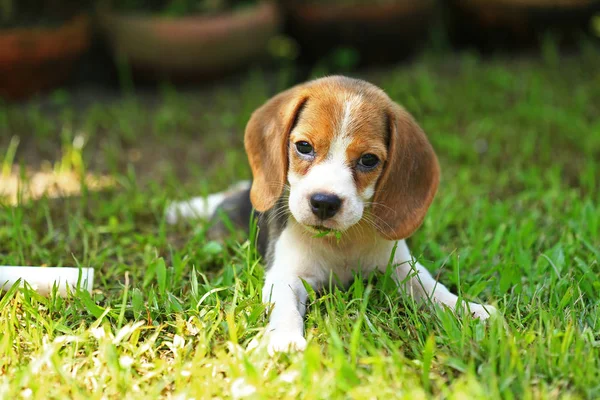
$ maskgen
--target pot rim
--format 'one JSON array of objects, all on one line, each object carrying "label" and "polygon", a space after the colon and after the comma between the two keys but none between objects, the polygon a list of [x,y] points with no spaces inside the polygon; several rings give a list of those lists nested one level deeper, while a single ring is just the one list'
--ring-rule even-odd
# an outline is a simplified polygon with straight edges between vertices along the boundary
[{"label": "pot rim", "polygon": [[287,6],[290,11],[304,18],[317,20],[355,18],[366,19],[379,18],[383,16],[398,15],[411,15],[417,12],[430,11],[434,8],[435,0],[422,0],[417,2],[411,1],[394,2],[378,4],[368,4],[364,3],[348,4],[308,4],[292,3]]},{"label": "pot rim", "polygon": [[91,19],[87,13],[79,13],[57,25],[47,26],[42,24],[23,27],[0,28],[0,40],[6,37],[14,35],[37,35],[41,34],[45,35],[52,34],[72,28],[85,26],[87,28],[91,24]]},{"label": "pot rim", "polygon": [[265,50],[269,39],[279,31],[282,18],[276,3],[269,1],[263,1],[250,8],[216,16],[196,15],[174,18],[158,16],[141,16],[104,12],[98,13],[98,23],[114,53],[118,56],[125,56],[133,67],[143,70],[147,66],[152,70],[175,75],[191,72],[198,75],[212,71],[220,71],[226,66],[238,65],[246,60],[254,57]]},{"label": "pot rim", "polygon": [[107,7],[102,7],[97,10],[97,15],[100,19],[126,22],[150,24],[161,25],[181,25],[205,23],[208,24],[221,24],[230,20],[250,18],[259,14],[266,13],[277,12],[277,7],[275,2],[266,0],[268,1],[261,1],[257,4],[237,9],[225,11],[214,15],[195,14],[176,17],[153,14],[151,13],[147,14],[135,12],[122,12],[116,11]]}]

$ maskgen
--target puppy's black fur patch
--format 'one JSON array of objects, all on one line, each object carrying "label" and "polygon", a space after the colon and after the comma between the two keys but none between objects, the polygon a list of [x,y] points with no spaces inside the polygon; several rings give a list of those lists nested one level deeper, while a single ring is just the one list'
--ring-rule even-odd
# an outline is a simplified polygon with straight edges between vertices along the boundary
[{"label": "puppy's black fur patch", "polygon": [[259,253],[265,260],[267,269],[271,266],[274,258],[274,249],[276,240],[281,234],[286,227],[289,215],[288,200],[288,196],[285,195],[280,198],[272,209],[262,213],[255,211],[250,200],[250,188],[230,193],[217,208],[210,221],[210,227],[208,233],[208,239],[220,241],[231,234],[225,222],[223,216],[227,218],[235,228],[243,231],[248,234],[251,216],[254,212],[258,226],[257,249]]}]

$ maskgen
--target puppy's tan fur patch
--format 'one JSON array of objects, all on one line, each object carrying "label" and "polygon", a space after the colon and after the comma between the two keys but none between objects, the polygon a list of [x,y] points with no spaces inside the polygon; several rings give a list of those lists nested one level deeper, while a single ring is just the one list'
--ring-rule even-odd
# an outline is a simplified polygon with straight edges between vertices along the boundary
[{"label": "puppy's tan fur patch", "polygon": [[[381,174],[382,166],[385,162],[387,157],[387,144],[388,129],[385,112],[383,110],[380,94],[365,90],[359,93],[344,86],[340,85],[334,90],[326,85],[319,85],[311,94],[310,98],[307,102],[306,107],[298,117],[297,124],[290,135],[289,158],[289,167],[292,172],[301,176],[306,174],[311,167],[324,161],[333,156],[332,151],[344,152],[348,166],[354,168],[362,155],[369,153],[378,157],[381,162],[376,168],[368,171],[355,171],[355,180],[358,192],[363,193],[366,188],[373,186]],[[315,158],[311,161],[297,154],[293,144],[304,140],[313,146],[315,153]],[[335,143],[341,143],[343,148],[331,148]]]}]

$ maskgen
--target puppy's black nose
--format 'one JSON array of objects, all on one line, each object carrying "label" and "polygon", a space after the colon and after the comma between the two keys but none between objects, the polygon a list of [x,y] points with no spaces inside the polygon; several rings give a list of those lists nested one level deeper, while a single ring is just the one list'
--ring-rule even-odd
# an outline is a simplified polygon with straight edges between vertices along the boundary
[{"label": "puppy's black nose", "polygon": [[341,206],[342,200],[338,196],[331,194],[321,193],[317,193],[312,195],[310,199],[311,209],[314,214],[322,220],[324,220],[333,217],[337,213]]}]

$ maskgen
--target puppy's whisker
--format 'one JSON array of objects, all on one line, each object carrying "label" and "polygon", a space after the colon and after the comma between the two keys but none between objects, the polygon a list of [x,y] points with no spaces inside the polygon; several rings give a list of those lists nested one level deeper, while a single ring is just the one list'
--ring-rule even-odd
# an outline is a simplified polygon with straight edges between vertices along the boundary
[{"label": "puppy's whisker", "polygon": [[262,184],[266,185],[264,186],[280,189],[278,188],[290,190],[290,186],[286,183],[283,183],[275,181],[267,181]]},{"label": "puppy's whisker", "polygon": [[361,240],[366,237],[365,232],[365,227],[361,224],[359,224],[357,228],[358,228],[357,232],[356,232],[359,240]]},{"label": "puppy's whisker", "polygon": [[289,215],[289,210],[287,206],[285,205],[281,205],[279,206],[272,211],[274,212],[269,213],[267,220],[269,224],[283,216]]},{"label": "puppy's whisker", "polygon": [[277,219],[283,216],[291,214],[287,205],[288,204],[282,204],[278,206],[277,206],[269,216],[269,221],[272,221]]},{"label": "puppy's whisker", "polygon": [[278,210],[278,212],[273,214],[269,221],[270,222],[274,221],[281,218],[282,217],[288,216],[290,214],[284,209],[280,209],[282,210]]},{"label": "puppy's whisker", "polygon": [[393,230],[393,227],[386,221],[376,215],[372,214],[368,214],[371,219],[375,227],[379,230],[383,230],[381,225],[379,224],[383,224],[387,229],[392,230]]},{"label": "puppy's whisker", "polygon": [[[397,211],[392,208],[385,205],[386,204],[370,201],[372,202],[365,202],[365,205],[371,205],[385,208],[395,213]],[[381,217],[379,217],[372,212],[372,208],[369,208],[365,213],[365,215],[372,216],[370,217],[381,219]]]},{"label": "puppy's whisker", "polygon": [[363,218],[365,222],[367,225],[368,226],[373,228],[376,229],[378,228],[377,225],[369,216],[365,215]]},{"label": "puppy's whisker", "polygon": [[379,226],[378,220],[385,224],[389,229],[392,229],[390,225],[380,218],[374,215],[369,213],[365,213],[364,217],[365,221],[369,224],[375,229],[379,231],[381,231],[382,230],[380,224]]},{"label": "puppy's whisker", "polygon": [[381,207],[391,211],[395,213],[396,210],[382,203],[378,202],[365,202],[364,204],[372,207],[373,206]]}]

